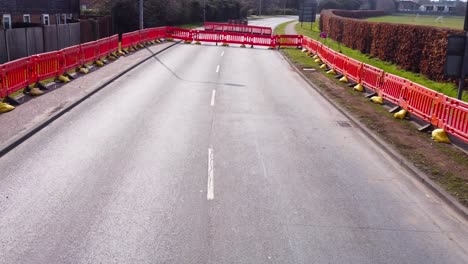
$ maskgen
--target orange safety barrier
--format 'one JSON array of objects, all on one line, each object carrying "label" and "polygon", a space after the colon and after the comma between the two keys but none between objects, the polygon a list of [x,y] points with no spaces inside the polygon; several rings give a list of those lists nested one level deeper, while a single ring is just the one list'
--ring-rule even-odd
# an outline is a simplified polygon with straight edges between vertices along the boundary
[{"label": "orange safety barrier", "polygon": [[439,126],[445,129],[449,133],[467,142],[468,142],[468,103],[452,98],[443,95],[442,111],[438,113],[439,122]]},{"label": "orange safety barrier", "polygon": [[102,59],[100,58],[107,57],[110,53],[110,41],[109,43],[110,38],[104,38],[96,41],[97,47],[97,59]]},{"label": "orange safety barrier", "polygon": [[81,59],[81,64],[83,65],[92,62],[96,61],[98,52],[97,49],[97,45],[96,41],[92,41],[94,42],[90,42],[83,44],[80,45],[81,49],[82,58]]},{"label": "orange safety barrier", "polygon": [[333,69],[338,71],[339,72],[344,75],[346,74],[346,69],[348,61],[349,58],[346,56],[340,53],[335,53]]},{"label": "orange safety barrier", "polygon": [[275,37],[268,36],[254,35],[249,35],[247,39],[248,40],[246,44],[256,46],[265,46],[273,48],[277,47],[276,46],[276,42]]},{"label": "orange safety barrier", "polygon": [[225,43],[240,44],[245,44],[247,43],[247,39],[246,34],[238,33],[222,33],[221,36],[221,42]]},{"label": "orange safety barrier", "polygon": [[306,36],[303,36],[302,42],[303,40],[303,44],[302,46],[306,48],[309,51],[315,54],[317,53],[318,47],[320,44],[319,42],[312,39]]},{"label": "orange safety barrier", "polygon": [[[433,120],[434,117],[438,119],[434,106],[440,104],[444,96],[434,91],[415,83],[410,82],[406,89],[402,92],[400,104],[399,105],[403,108],[419,118],[429,123],[439,123]],[[441,115],[440,111],[438,115]]]},{"label": "orange safety barrier", "polygon": [[221,36],[218,32],[208,31],[203,31],[197,30],[193,32],[193,36],[195,41],[210,42],[214,42],[216,43],[221,41]]},{"label": "orange safety barrier", "polygon": [[41,54],[30,56],[32,63],[32,70],[31,83],[36,83],[40,81],[48,79],[53,77],[57,77],[61,72],[61,53],[56,51],[52,52],[44,53]]},{"label": "orange safety barrier", "polygon": [[78,68],[82,64],[81,55],[81,49],[79,45],[75,45],[77,46],[72,46],[61,50],[61,74],[65,73],[67,71]]},{"label": "orange safety barrier", "polygon": [[29,57],[28,57],[6,63],[0,66],[3,72],[2,77],[3,75],[3,92],[6,96],[11,94],[31,84],[30,79],[31,81],[31,62]]},{"label": "orange safety barrier", "polygon": [[119,48],[119,36],[117,34],[110,37],[109,38],[109,53],[111,54],[117,52]]},{"label": "orange safety barrier", "polygon": [[205,22],[204,25],[204,29],[207,31],[217,31],[228,32],[245,33],[252,34],[265,35],[269,35],[271,36],[273,32],[271,27],[252,26],[246,25],[235,24],[217,23],[209,22]]},{"label": "orange safety barrier", "polygon": [[386,73],[385,74],[383,80],[383,82],[378,92],[379,96],[391,102],[396,105],[399,105],[403,94],[405,94],[405,90],[407,86],[410,82],[407,80],[398,76],[392,74]]},{"label": "orange safety barrier", "polygon": [[336,52],[333,50],[327,47],[322,45],[322,49],[321,49],[323,53],[322,61],[326,64],[330,66],[332,66],[334,63],[335,56]]},{"label": "orange safety barrier", "polygon": [[302,36],[300,35],[276,35],[276,45],[281,46],[286,46],[301,47],[302,45]]},{"label": "orange safety barrier", "polygon": [[121,46],[122,49],[126,49],[129,48],[134,45],[133,40],[133,35],[134,35],[138,32],[130,32],[122,35]]},{"label": "orange safety barrier", "polygon": [[349,58],[348,59],[346,66],[345,74],[344,75],[350,80],[356,83],[361,83],[362,77],[362,71],[363,63],[353,59]]},{"label": "orange safety barrier", "polygon": [[367,88],[375,92],[377,92],[381,85],[384,73],[384,71],[378,68],[371,66],[367,64],[363,64],[362,71],[362,85],[363,85]]},{"label": "orange safety barrier", "polygon": [[3,84],[5,78],[4,77],[4,72],[1,66],[0,67],[0,98],[3,98],[7,96],[7,92],[4,86],[4,82]]},{"label": "orange safety barrier", "polygon": [[169,36],[175,39],[180,39],[186,41],[192,41],[193,39],[192,34],[192,30],[186,29],[169,27],[167,31]]}]

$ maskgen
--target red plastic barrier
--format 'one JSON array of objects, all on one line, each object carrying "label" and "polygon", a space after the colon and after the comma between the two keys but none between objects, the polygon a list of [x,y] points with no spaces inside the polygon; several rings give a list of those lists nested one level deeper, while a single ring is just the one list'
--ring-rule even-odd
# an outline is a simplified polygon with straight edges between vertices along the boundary
[{"label": "red plastic barrier", "polygon": [[346,66],[346,74],[345,74],[348,79],[353,81],[356,83],[361,83],[362,77],[362,71],[363,63],[353,59],[349,58]]},{"label": "red plastic barrier", "polygon": [[50,52],[31,56],[30,58],[32,62],[32,70],[31,83],[35,83],[44,80],[54,77],[57,77],[61,72],[61,53],[56,51]]},{"label": "red plastic barrier", "polygon": [[374,92],[378,92],[379,88],[381,85],[384,73],[384,71],[378,68],[365,64],[363,64],[362,71],[362,85],[363,85],[367,88],[374,91]]},{"label": "red plastic barrier", "polygon": [[276,44],[279,46],[286,46],[301,47],[302,45],[302,35],[276,35]]},{"label": "red plastic barrier", "polygon": [[269,35],[271,36],[273,31],[270,27],[252,26],[247,25],[235,24],[217,23],[209,22],[205,22],[204,25],[204,29],[207,31],[215,31],[230,32],[243,33],[252,34],[265,35]]},{"label": "red plastic barrier", "polygon": [[248,39],[247,38],[246,34],[238,33],[227,33],[225,32],[221,34],[221,42],[225,43],[240,44],[247,44]]},{"label": "red plastic barrier", "polygon": [[118,51],[119,47],[119,37],[118,35],[114,35],[114,36],[109,37],[109,53],[114,53]]},{"label": "red plastic barrier", "polygon": [[170,27],[172,28],[168,28],[168,35],[171,37],[175,39],[180,39],[186,41],[192,41],[193,39],[192,34],[192,30],[179,28],[174,28]]},{"label": "red plastic barrier", "polygon": [[[440,104],[444,96],[434,91],[415,83],[410,82],[410,83],[404,91],[401,96],[400,106],[407,110],[412,114],[427,122],[432,123],[439,123],[432,119],[437,116],[437,111],[433,111],[435,110],[434,106]],[[439,115],[441,114],[439,111]]]},{"label": "red plastic barrier", "polygon": [[150,30],[152,29],[144,29],[139,31],[140,41],[142,42],[146,42],[150,41]]},{"label": "red plastic barrier", "polygon": [[268,36],[254,35],[249,35],[248,38],[247,44],[255,46],[265,46],[273,48],[277,47],[276,46],[276,42],[275,37]]},{"label": "red plastic barrier", "polygon": [[121,46],[122,49],[126,49],[129,48],[134,45],[133,42],[133,36],[137,33],[135,32],[130,32],[122,35]]},{"label": "red plastic barrier", "polygon": [[81,64],[81,49],[79,45],[75,45],[77,46],[72,46],[61,50],[61,74],[62,74],[67,71],[78,68]]},{"label": "red plastic barrier", "polygon": [[110,38],[104,38],[96,41],[97,47],[97,59],[104,58],[102,57],[107,57],[110,53],[110,41],[109,43]]},{"label": "red plastic barrier", "polygon": [[195,31],[193,34],[193,35],[195,41],[208,42],[216,42],[216,43],[221,41],[221,34],[217,32],[207,31]]},{"label": "red plastic barrier", "polygon": [[447,132],[467,142],[468,142],[468,103],[452,98],[444,96],[442,106],[443,111],[435,114],[439,114],[438,118],[440,122],[444,126],[438,126],[444,128]]},{"label": "red plastic barrier", "polygon": [[349,58],[346,56],[340,53],[335,53],[334,62],[334,67],[332,68],[345,75],[346,73],[346,69],[348,61]]},{"label": "red plastic barrier", "polygon": [[330,66],[334,65],[334,61],[336,52],[333,50],[329,48],[322,45],[322,50],[321,48],[322,56],[322,61],[328,65]]},{"label": "red plastic barrier", "polygon": [[159,27],[157,28],[151,28],[149,31],[149,40],[152,41],[158,39],[167,37],[166,36],[166,27]]},{"label": "red plastic barrier", "polygon": [[4,82],[3,84],[5,78],[4,77],[4,72],[1,66],[0,67],[0,98],[3,98],[7,96],[7,92],[4,86]]},{"label": "red plastic barrier", "polygon": [[319,42],[312,39],[306,36],[303,36],[302,42],[304,43],[301,45],[309,51],[315,54],[317,53],[318,47],[320,44]]},{"label": "red plastic barrier", "polygon": [[83,44],[80,45],[81,49],[82,59],[81,58],[81,63],[84,64],[96,61],[97,59],[98,52],[97,49],[98,48],[96,40],[92,42],[90,42]]},{"label": "red plastic barrier", "polygon": [[3,94],[9,95],[29,85],[31,77],[31,62],[29,56],[28,58],[24,58],[13,61],[6,63],[1,66],[3,73]]},{"label": "red plastic barrier", "polygon": [[405,90],[407,86],[410,82],[407,80],[398,76],[387,73],[385,73],[384,77],[383,82],[378,92],[381,97],[391,102],[396,105],[399,105],[403,94],[407,94]]}]

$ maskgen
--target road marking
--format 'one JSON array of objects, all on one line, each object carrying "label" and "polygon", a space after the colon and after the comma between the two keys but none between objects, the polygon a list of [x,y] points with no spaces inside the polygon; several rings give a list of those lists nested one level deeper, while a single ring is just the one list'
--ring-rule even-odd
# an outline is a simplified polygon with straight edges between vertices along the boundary
[{"label": "road marking", "polygon": [[225,53],[224,50],[223,52],[222,50],[221,57],[223,57]]},{"label": "road marking", "polygon": [[214,149],[210,148],[208,150],[208,174],[207,193],[207,200],[213,200],[214,198],[214,173],[213,162],[214,164],[213,157],[213,150]]},{"label": "road marking", "polygon": [[218,73],[220,69],[220,65],[217,65],[216,72],[217,73]]},{"label": "road marking", "polygon": [[216,90],[212,90],[211,102],[211,106],[214,106],[215,102]]}]

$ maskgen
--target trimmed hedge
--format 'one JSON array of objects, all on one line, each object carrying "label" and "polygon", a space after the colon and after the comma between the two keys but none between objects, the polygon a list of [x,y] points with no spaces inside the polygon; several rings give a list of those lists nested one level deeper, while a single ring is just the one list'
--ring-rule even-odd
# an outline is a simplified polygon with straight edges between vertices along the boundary
[{"label": "trimmed hedge", "polygon": [[446,81],[443,75],[444,64],[447,44],[447,36],[454,34],[463,34],[464,31],[426,26],[402,24],[379,23],[356,19],[384,15],[383,11],[367,11],[323,10],[320,15],[320,26],[321,30],[327,32],[329,37],[344,44],[346,46],[382,60],[394,63],[403,69],[422,74],[435,81]]}]

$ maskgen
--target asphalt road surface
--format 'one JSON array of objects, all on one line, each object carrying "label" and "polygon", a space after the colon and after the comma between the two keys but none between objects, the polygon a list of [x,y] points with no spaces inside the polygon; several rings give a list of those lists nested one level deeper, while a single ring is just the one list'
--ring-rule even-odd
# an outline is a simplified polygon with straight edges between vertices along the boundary
[{"label": "asphalt road surface", "polygon": [[140,66],[78,106],[0,159],[0,263],[279,263],[468,263],[467,224],[403,169],[303,81],[277,51],[213,46],[177,45]]}]

